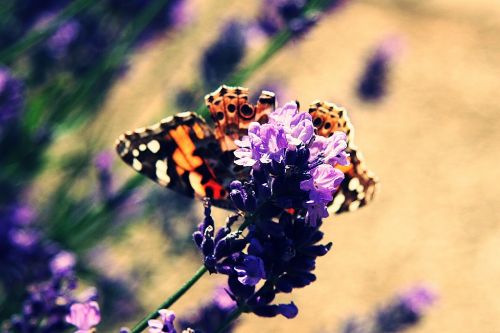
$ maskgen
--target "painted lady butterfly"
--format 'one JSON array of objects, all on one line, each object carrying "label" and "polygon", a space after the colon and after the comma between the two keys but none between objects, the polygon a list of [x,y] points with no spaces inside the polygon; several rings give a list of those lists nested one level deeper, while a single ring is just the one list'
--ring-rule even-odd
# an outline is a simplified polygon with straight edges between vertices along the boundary
[{"label": "painted lady butterfly", "polygon": [[[124,161],[137,171],[145,175],[163,186],[192,197],[210,197],[215,205],[223,208],[234,209],[228,197],[227,189],[231,180],[243,178],[249,171],[245,168],[234,164],[235,140],[246,134],[249,124],[254,121],[266,122],[269,114],[276,106],[275,93],[263,90],[255,105],[249,102],[248,89],[240,87],[229,87],[224,85],[204,98],[215,126],[211,127],[194,112],[184,112],[166,118],[152,126],[127,132],[118,138],[116,148],[118,153]],[[356,209],[365,205],[373,199],[377,181],[374,175],[366,168],[362,156],[353,143],[353,129],[345,110],[333,104],[319,101],[311,104],[309,110],[318,134],[324,136],[329,136],[335,131],[344,131],[348,137],[348,146],[347,151],[350,155],[350,166],[343,167],[345,178],[328,210],[332,213],[339,213]]]}]

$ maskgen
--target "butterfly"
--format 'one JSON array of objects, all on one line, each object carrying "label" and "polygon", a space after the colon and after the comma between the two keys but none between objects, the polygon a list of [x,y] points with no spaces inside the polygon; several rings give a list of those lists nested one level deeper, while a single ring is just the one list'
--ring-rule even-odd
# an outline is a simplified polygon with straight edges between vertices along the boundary
[{"label": "butterfly", "polygon": [[[234,209],[228,195],[228,188],[231,181],[244,178],[248,173],[248,169],[234,163],[234,151],[237,147],[234,141],[247,134],[248,126],[255,121],[262,123],[267,122],[269,113],[276,109],[276,95],[269,91],[262,91],[254,105],[249,100],[248,88],[223,86],[204,98],[213,123],[209,125],[204,119],[192,112],[184,112],[168,117],[149,127],[128,131],[117,139],[116,149],[121,158],[134,169],[163,186],[185,195],[200,198],[209,197],[214,205],[223,208]],[[335,194],[329,209],[329,213],[338,213],[355,210],[365,205],[373,199],[377,183],[376,177],[367,169],[362,155],[354,144],[354,134],[352,125],[345,110],[331,103],[317,101],[308,106],[318,135],[327,136],[332,135],[334,131],[342,131],[347,134],[350,165],[341,168],[345,175],[345,179]]]}]

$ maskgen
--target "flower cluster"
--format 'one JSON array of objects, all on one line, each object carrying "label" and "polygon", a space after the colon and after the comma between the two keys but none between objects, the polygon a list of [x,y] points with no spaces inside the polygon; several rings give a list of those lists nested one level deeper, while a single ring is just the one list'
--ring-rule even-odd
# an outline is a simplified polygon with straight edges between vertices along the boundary
[{"label": "flower cluster", "polygon": [[40,229],[35,226],[34,222],[36,213],[29,205],[17,203],[6,203],[0,210],[0,282],[3,286],[3,290],[8,294],[19,295],[26,285],[49,278],[51,274],[48,263],[59,251],[58,246],[48,241],[43,240]]},{"label": "flower cluster", "polygon": [[[90,314],[83,316],[80,311],[89,306],[93,307],[93,302],[96,298],[95,292],[91,290],[84,298],[83,303],[91,302],[87,305],[74,305],[78,302],[74,294],[77,284],[76,276],[74,271],[75,259],[73,255],[67,252],[61,252],[53,258],[50,265],[52,275],[49,281],[32,285],[28,290],[28,295],[23,304],[22,313],[14,316],[7,322],[2,332],[3,333],[45,332],[50,333],[64,332],[70,327],[69,323],[74,324],[85,333],[86,328],[91,321],[86,321]],[[93,322],[97,321],[97,316],[93,316]]]},{"label": "flower cluster", "polygon": [[319,230],[323,218],[328,216],[326,206],[332,199],[332,195],[343,179],[343,174],[335,166],[347,164],[346,139],[344,133],[336,133],[328,138],[316,136],[310,114],[299,111],[296,103],[288,103],[270,114],[268,124],[251,123],[247,135],[235,143],[240,147],[235,152],[235,163],[251,168],[248,181],[233,181],[230,186],[230,198],[245,220],[238,231],[230,231],[239,215],[231,216],[224,227],[215,232],[209,202],[205,202],[205,218],[194,235],[194,240],[203,253],[205,266],[212,273],[227,274],[230,295],[242,310],[266,317],[281,315],[291,319],[297,315],[298,310],[294,303],[282,304],[272,303],[278,293],[290,293],[293,289],[307,286],[316,279],[314,273],[316,258],[325,254],[331,249],[331,243],[320,244],[324,234]]},{"label": "flower cluster", "polygon": [[320,219],[328,216],[326,205],[331,202],[333,198],[332,194],[338,188],[344,177],[342,172],[334,166],[349,164],[345,150],[347,146],[345,133],[338,132],[328,138],[315,135],[311,116],[307,113],[299,111],[296,103],[291,102],[271,113],[269,122],[265,124],[253,123],[249,126],[248,135],[235,142],[240,148],[235,151],[236,164],[252,167],[253,184],[243,184],[237,181],[231,185],[231,197],[238,208],[244,211],[253,211],[257,205],[265,205],[274,204],[272,211],[276,209],[292,209],[298,212],[307,209],[306,219],[313,227]]}]

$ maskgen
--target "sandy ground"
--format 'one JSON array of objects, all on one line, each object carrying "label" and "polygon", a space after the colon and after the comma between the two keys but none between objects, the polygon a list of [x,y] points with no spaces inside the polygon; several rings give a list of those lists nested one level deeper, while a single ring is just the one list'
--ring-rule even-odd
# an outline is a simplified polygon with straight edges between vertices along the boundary
[{"label": "sandy ground", "polygon": [[[341,321],[352,314],[362,314],[403,288],[422,282],[433,285],[440,295],[440,302],[414,332],[500,332],[500,259],[500,212],[497,187],[493,182],[499,178],[500,107],[495,99],[498,93],[500,66],[500,6],[497,0],[373,1],[354,2],[340,12],[326,18],[305,40],[282,51],[246,85],[252,88],[265,81],[281,81],[290,95],[306,104],[315,99],[327,99],[347,107],[356,128],[356,141],[365,154],[369,165],[381,179],[381,191],[372,205],[357,212],[335,217],[325,224],[326,237],[334,241],[334,251],[318,261],[318,281],[309,287],[294,293],[292,298],[300,308],[300,315],[294,320],[245,317],[237,332],[318,332],[323,328],[334,330]],[[194,23],[180,34],[169,36],[159,44],[136,57],[131,72],[113,92],[98,123],[108,123],[109,146],[122,131],[154,122],[172,111],[172,99],[178,86],[193,82],[200,48],[210,42],[220,25],[237,13],[250,16],[253,10],[242,2],[213,0],[200,2]],[[140,224],[114,247],[120,265],[109,274],[117,274],[133,265],[151,270],[147,285],[140,288],[144,307],[151,309],[160,302],[159,295],[166,295],[180,285],[199,266],[196,258],[166,258],[163,251],[170,246],[153,225]],[[406,47],[393,68],[389,95],[381,104],[371,105],[360,103],[352,93],[367,54],[382,38],[395,34],[404,39]],[[206,278],[173,308],[179,312],[195,307],[217,281],[215,277]],[[129,170],[123,165],[118,172],[129,175]]]}]

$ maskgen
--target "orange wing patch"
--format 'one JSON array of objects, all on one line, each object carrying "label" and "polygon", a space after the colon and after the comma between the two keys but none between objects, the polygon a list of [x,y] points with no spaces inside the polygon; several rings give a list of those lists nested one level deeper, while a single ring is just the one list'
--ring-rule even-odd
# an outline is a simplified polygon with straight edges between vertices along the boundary
[{"label": "orange wing patch", "polygon": [[221,157],[222,153],[212,131],[205,122],[194,113],[186,112],[173,117],[169,117],[150,127],[138,130],[134,132],[128,132],[120,137],[117,143],[117,151],[124,161],[136,170],[152,179],[161,185],[172,189],[180,193],[193,197],[211,197],[216,205],[223,207],[231,207],[224,181],[216,174],[215,169],[222,170],[229,169]]}]

